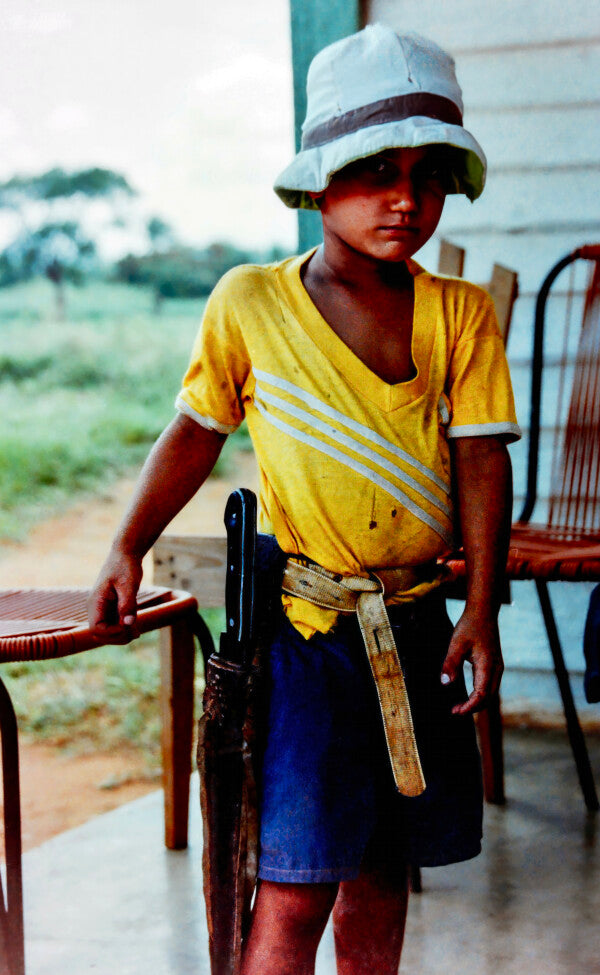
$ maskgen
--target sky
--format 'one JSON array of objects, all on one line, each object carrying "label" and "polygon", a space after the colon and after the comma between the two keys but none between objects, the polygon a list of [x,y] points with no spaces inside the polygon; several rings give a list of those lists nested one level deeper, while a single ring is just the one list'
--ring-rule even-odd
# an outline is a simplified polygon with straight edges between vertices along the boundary
[{"label": "sky", "polygon": [[141,205],[171,223],[184,241],[201,245],[217,239],[262,248],[275,243],[295,248],[297,218],[274,195],[271,183],[293,154],[293,125],[289,9],[285,0],[57,0],[2,0],[0,7],[0,181],[17,174],[40,173],[56,165],[70,170],[97,165],[121,172],[139,192]]}]

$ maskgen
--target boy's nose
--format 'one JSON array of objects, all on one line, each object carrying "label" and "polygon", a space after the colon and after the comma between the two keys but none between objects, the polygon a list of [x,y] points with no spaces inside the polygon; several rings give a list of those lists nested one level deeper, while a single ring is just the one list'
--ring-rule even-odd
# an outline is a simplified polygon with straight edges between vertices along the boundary
[{"label": "boy's nose", "polygon": [[396,181],[394,185],[390,190],[390,205],[393,210],[404,212],[408,212],[417,209],[417,195],[412,180],[403,178]]}]

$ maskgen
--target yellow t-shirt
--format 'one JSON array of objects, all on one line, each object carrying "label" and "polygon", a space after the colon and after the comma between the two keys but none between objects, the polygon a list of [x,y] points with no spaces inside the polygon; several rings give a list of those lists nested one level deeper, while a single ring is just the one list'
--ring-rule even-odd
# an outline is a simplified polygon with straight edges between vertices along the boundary
[{"label": "yellow t-shirt", "polygon": [[[292,555],[304,555],[335,573],[368,575],[370,569],[427,563],[452,548],[452,515],[449,437],[501,434],[511,441],[519,437],[508,368],[491,298],[481,289],[462,280],[435,276],[409,261],[415,287],[412,354],[417,374],[410,380],[393,386],[378,377],[352,352],[323,319],[301,282],[301,269],[310,253],[267,266],[245,265],[224,275],[209,300],[176,408],[207,427],[229,434],[246,418],[260,470],[260,531],[274,534],[282,550]],[[283,600],[291,620],[306,635],[330,628],[336,614],[289,596]]]}]

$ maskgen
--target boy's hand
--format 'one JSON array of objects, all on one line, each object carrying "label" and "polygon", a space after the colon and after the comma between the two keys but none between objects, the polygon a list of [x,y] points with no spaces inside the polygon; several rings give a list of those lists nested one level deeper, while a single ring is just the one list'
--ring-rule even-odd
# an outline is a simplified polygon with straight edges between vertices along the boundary
[{"label": "boy's hand", "polygon": [[446,685],[457,677],[465,660],[470,660],[473,670],[473,690],[468,699],[452,709],[452,714],[463,714],[479,711],[486,707],[490,699],[498,690],[504,667],[501,653],[497,622],[473,618],[465,611],[456,626],[442,670],[441,682]]},{"label": "boy's hand", "polygon": [[104,643],[121,644],[128,643],[137,636],[136,623],[137,610],[136,599],[142,576],[141,561],[131,556],[112,552],[103,567],[88,601],[88,614],[89,626],[96,638]]}]

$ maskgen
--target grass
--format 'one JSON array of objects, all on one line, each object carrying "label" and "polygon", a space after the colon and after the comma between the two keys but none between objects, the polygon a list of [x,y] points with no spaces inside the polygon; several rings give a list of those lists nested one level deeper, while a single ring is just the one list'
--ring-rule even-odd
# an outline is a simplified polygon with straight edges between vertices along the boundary
[{"label": "grass", "polygon": [[[165,301],[160,315],[154,314],[151,291],[97,281],[81,289],[71,288],[67,296],[68,322],[57,321],[52,312],[51,285],[38,281],[0,291],[0,414],[3,420],[0,432],[0,539],[21,539],[31,524],[71,501],[76,494],[93,491],[143,460],[155,439],[173,416],[173,404],[201,317],[204,301]],[[243,432],[236,436],[243,443]]]},{"label": "grass", "polygon": [[[164,301],[160,315],[154,314],[152,293],[143,289],[99,282],[67,290],[67,321],[56,320],[50,283],[41,281],[0,291],[0,540],[21,539],[36,520],[44,519],[83,493],[92,493],[141,462],[155,439],[174,414],[173,405],[203,310],[204,301]],[[134,748],[143,757],[149,776],[160,767],[160,719],[157,701],[159,674],[157,639],[151,634],[128,647],[110,647],[64,659],[3,665],[2,673],[14,703],[22,733],[31,740],[43,741],[74,753]],[[209,621],[216,635],[222,627],[222,613],[212,614]],[[242,430],[230,439],[243,447],[249,443]]]}]

